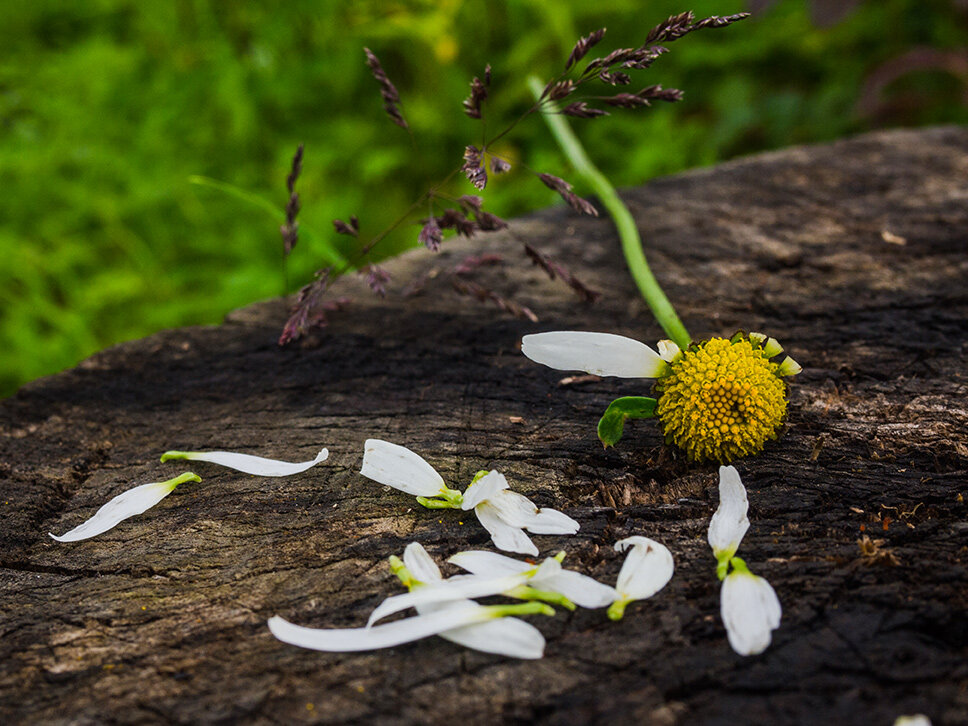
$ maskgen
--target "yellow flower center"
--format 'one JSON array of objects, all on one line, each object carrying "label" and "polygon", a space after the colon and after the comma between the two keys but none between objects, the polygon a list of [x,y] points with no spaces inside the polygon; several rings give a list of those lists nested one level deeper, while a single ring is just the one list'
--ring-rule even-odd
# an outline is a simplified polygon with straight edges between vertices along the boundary
[{"label": "yellow flower center", "polygon": [[670,364],[671,374],[656,381],[657,401],[656,414],[660,421],[667,443],[672,443],[685,451],[689,459],[694,461],[713,460],[722,463],[760,452],[767,440],[775,439],[786,414],[786,385],[778,373],[780,365],[772,362],[760,343],[735,335],[733,339],[716,338],[690,347]]}]

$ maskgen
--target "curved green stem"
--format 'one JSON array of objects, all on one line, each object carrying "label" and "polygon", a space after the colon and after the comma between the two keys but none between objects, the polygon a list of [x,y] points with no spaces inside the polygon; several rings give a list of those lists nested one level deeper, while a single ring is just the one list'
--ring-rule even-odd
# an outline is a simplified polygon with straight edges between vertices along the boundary
[{"label": "curved green stem", "polygon": [[[611,183],[595,166],[563,116],[559,114],[544,112],[543,116],[557,142],[565,155],[578,173],[593,190],[612,218],[617,229],[628,268],[641,294],[650,307],[655,318],[669,337],[684,350],[691,342],[690,336],[652,272],[647,262],[638,230],[631,214]],[[537,99],[545,87],[537,77],[531,75],[528,79],[529,88]],[[556,111],[555,106],[549,102],[547,110]]]}]

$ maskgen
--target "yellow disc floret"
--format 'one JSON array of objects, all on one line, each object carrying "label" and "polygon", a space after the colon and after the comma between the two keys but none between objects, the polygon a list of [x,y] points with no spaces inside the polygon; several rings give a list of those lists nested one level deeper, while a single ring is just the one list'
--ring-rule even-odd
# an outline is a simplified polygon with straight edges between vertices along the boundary
[{"label": "yellow disc floret", "polygon": [[656,381],[657,401],[656,415],[660,420],[666,441],[680,447],[692,461],[712,460],[721,463],[760,452],[767,440],[775,439],[786,414],[786,387],[780,365],[769,360],[771,351],[764,349],[759,340],[737,335],[731,339],[714,338],[684,350],[670,364],[672,373]]}]

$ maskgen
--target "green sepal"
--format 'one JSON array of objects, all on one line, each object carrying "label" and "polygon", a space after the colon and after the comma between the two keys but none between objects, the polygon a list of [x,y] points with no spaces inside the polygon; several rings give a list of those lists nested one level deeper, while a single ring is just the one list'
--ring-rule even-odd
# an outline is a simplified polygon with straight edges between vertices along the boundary
[{"label": "green sepal", "polygon": [[742,574],[753,576],[749,569],[744,560],[738,557],[732,557],[729,562],[733,571]]},{"label": "green sepal", "polygon": [[606,447],[613,446],[621,439],[625,422],[628,418],[654,418],[657,402],[655,398],[631,396],[619,398],[611,402],[598,424],[598,437]]},{"label": "green sepal", "polygon": [[536,614],[540,614],[548,616],[552,616],[556,613],[553,608],[545,603],[537,601],[532,601],[518,604],[494,605],[486,605],[481,607],[486,609],[493,618]]},{"label": "green sepal", "polygon": [[416,497],[416,499],[419,504],[428,509],[459,509],[461,508],[460,504],[446,499],[432,498],[420,496]]},{"label": "green sepal", "polygon": [[625,599],[617,599],[609,607],[607,611],[607,615],[610,620],[616,621],[620,620],[624,617],[624,613],[627,606],[633,600]]},{"label": "green sepal", "polygon": [[504,595],[517,599],[529,601],[542,601],[554,605],[558,605],[570,611],[574,611],[576,607],[574,603],[562,594],[550,591],[540,590],[524,584],[516,587],[504,593]]},{"label": "green sepal", "polygon": [[187,452],[170,450],[164,453],[159,460],[163,463],[172,460],[186,460],[190,459],[193,452]]}]

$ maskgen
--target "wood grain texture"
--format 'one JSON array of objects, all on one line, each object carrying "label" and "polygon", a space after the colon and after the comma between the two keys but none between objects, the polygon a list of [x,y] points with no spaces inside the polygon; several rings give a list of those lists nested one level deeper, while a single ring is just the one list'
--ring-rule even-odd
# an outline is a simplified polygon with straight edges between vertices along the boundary
[{"label": "wood grain texture", "polygon": [[[604,451],[594,435],[597,419],[613,397],[648,393],[648,382],[606,380],[559,387],[562,374],[531,364],[516,350],[523,333],[553,329],[610,330],[652,343],[661,333],[635,295],[609,223],[555,208],[514,222],[509,232],[402,257],[389,265],[398,289],[419,277],[420,293],[374,298],[354,279],[341,280],[334,292],[355,301],[309,342],[282,349],[276,345],[286,306],[274,300],[234,312],[222,326],[173,330],[105,350],[70,371],[32,383],[0,405],[0,718],[5,723],[433,723],[890,724],[899,713],[925,712],[938,724],[968,724],[968,581],[966,351],[968,336],[968,129],[882,132],[822,146],[788,149],[648,183],[624,193],[643,232],[654,269],[695,338],[758,329],[778,337],[805,369],[792,386],[788,432],[760,456],[737,463],[750,494],[752,526],[740,554],[774,585],[785,608],[782,625],[765,655],[743,659],[730,651],[718,613],[718,584],[704,532],[717,500],[715,467],[690,465],[663,445],[654,424],[634,421],[617,449]],[[424,454],[452,486],[463,488],[478,468],[497,468],[540,505],[560,508],[582,523],[576,537],[534,537],[543,554],[565,548],[570,566],[612,583],[622,562],[610,546],[621,537],[639,533],[663,541],[676,555],[677,575],[655,599],[633,605],[619,624],[592,610],[533,620],[549,639],[544,660],[521,662],[475,653],[436,638],[376,653],[326,655],[287,646],[271,637],[264,623],[273,613],[309,626],[357,627],[383,598],[400,590],[385,561],[411,541],[421,541],[438,560],[488,540],[472,516],[420,510],[411,498],[359,477],[363,440],[388,438]],[[127,487],[188,471],[187,462],[158,463],[162,451],[224,448],[291,460],[311,459],[322,445],[331,451],[329,461],[297,477],[261,479],[198,463],[203,483],[183,485],[157,507],[95,539],[66,546],[46,536],[71,529]],[[478,269],[475,281],[534,310],[541,322],[520,321],[452,291],[451,268],[484,245],[504,262]],[[605,296],[590,306],[527,262],[522,241],[556,257]],[[863,554],[857,542],[864,534],[881,541],[878,555]]]}]

